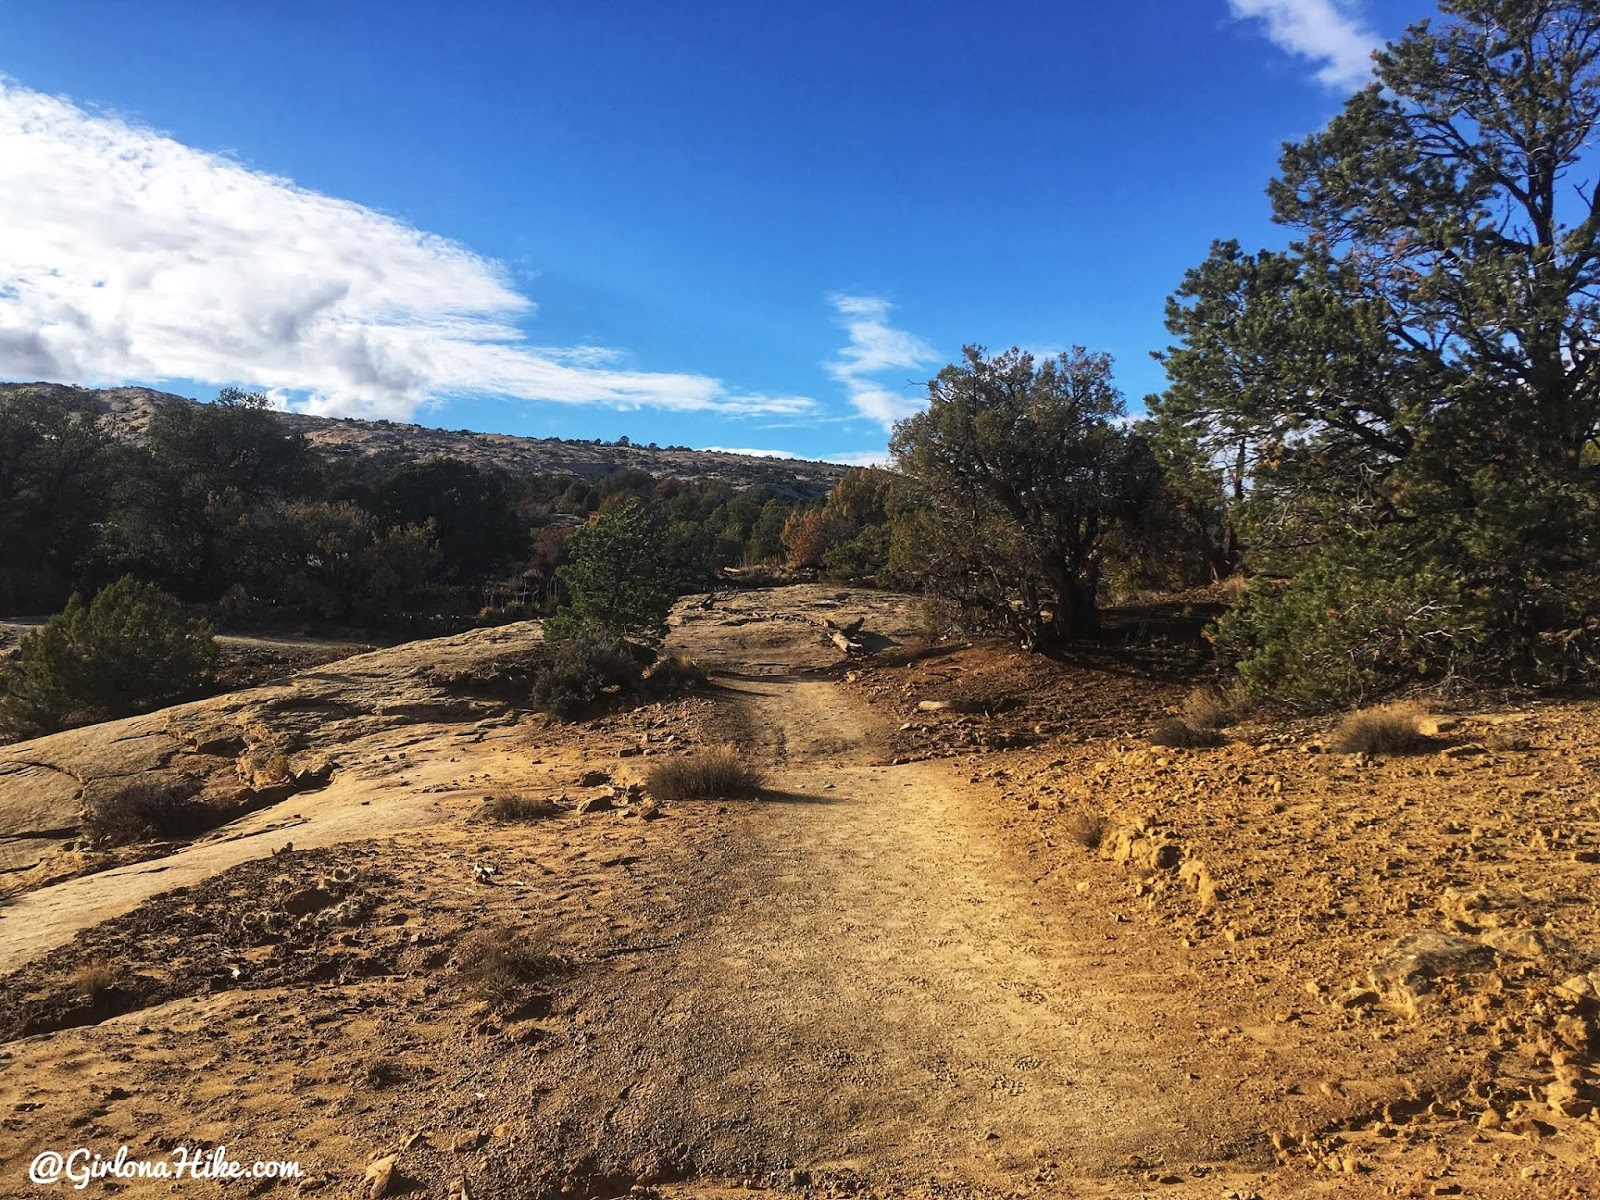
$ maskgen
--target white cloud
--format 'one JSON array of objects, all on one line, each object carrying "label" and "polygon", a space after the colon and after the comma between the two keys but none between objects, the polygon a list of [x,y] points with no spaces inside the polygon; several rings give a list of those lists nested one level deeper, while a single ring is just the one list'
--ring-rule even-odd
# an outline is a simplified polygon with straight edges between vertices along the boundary
[{"label": "white cloud", "polygon": [[849,343],[826,366],[830,375],[845,386],[851,402],[857,412],[888,427],[921,409],[923,400],[896,392],[883,382],[872,377],[888,372],[924,369],[939,361],[939,354],[922,338],[889,325],[887,317],[893,305],[878,297],[835,293],[828,298],[849,335]]},{"label": "white cloud", "polygon": [[790,451],[774,449],[742,448],[735,448],[716,446],[705,447],[706,452],[780,459],[795,459],[799,456]]},{"label": "white cloud", "polygon": [[1350,0],[1228,0],[1233,16],[1242,19],[1257,19],[1264,24],[1267,38],[1281,49],[1319,64],[1317,78],[1328,87],[1357,88],[1371,80],[1371,53],[1380,40],[1349,12]]},{"label": "white cloud", "polygon": [[888,467],[892,462],[892,457],[887,449],[875,451],[862,451],[844,452],[826,455],[821,461],[848,466],[863,467]]},{"label": "white cloud", "polygon": [[50,379],[84,383],[179,380],[260,387],[311,412],[406,419],[421,405],[455,395],[490,394],[561,403],[743,414],[811,412],[815,402],[805,397],[740,394],[708,376],[627,369],[616,351],[600,347],[549,348],[529,344],[518,325],[536,310],[500,264],[369,208],[305,189],[107,114],[96,114],[0,79],[0,378]]}]

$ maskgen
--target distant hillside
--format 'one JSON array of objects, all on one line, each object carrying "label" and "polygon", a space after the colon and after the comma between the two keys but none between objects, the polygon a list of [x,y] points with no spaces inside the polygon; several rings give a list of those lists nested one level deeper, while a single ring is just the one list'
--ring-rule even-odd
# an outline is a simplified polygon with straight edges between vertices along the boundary
[{"label": "distant hillside", "polygon": [[[795,459],[780,459],[689,449],[603,444],[587,441],[443,430],[414,424],[321,417],[284,413],[278,415],[286,427],[302,434],[318,449],[331,455],[416,460],[446,457],[516,473],[567,474],[591,480],[628,467],[661,478],[722,478],[737,486],[764,485],[800,499],[823,495],[848,469],[835,464]],[[191,399],[140,387],[92,389],[42,382],[38,383],[0,383],[0,394],[25,390],[67,400],[89,398],[100,411],[108,427],[120,438],[140,438],[155,411],[163,405],[199,403]]]}]

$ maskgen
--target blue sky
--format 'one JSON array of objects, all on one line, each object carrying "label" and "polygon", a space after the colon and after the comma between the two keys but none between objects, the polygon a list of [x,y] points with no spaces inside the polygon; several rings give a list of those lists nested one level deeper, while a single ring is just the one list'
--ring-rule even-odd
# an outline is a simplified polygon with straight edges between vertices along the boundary
[{"label": "blue sky", "polygon": [[0,0],[0,377],[166,386],[207,399],[224,382],[266,388],[295,408],[515,433],[774,450],[844,460],[881,454],[889,421],[913,409],[923,381],[969,342],[1046,350],[1078,343],[1113,352],[1130,403],[1163,384],[1148,352],[1165,344],[1162,302],[1215,236],[1276,245],[1263,192],[1282,142],[1319,128],[1363,77],[1367,48],[1433,11],[1420,0],[1120,0],[1116,3],[657,2],[192,4]]}]

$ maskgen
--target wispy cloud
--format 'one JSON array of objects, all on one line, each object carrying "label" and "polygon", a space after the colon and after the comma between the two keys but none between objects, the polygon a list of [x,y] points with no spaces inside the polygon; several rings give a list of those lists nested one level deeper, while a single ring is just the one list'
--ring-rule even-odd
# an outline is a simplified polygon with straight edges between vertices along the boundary
[{"label": "wispy cloud", "polygon": [[739,393],[710,376],[629,369],[623,356],[604,347],[551,348],[530,344],[519,325],[536,311],[504,267],[462,246],[360,205],[311,191],[218,155],[199,151],[114,115],[91,112],[0,78],[0,377],[53,379],[85,383],[180,380],[261,387],[315,413],[407,418],[422,404],[458,395],[480,394],[627,409],[646,407],[742,414],[811,412],[810,398]]},{"label": "wispy cloud", "polygon": [[889,325],[888,316],[893,306],[880,297],[834,293],[828,299],[849,335],[849,342],[826,367],[830,375],[845,386],[852,405],[862,416],[878,421],[887,428],[922,408],[920,399],[908,397],[878,377],[893,371],[903,372],[924,369],[940,361],[937,351],[922,338]]},{"label": "wispy cloud", "polygon": [[1371,80],[1371,53],[1380,40],[1353,15],[1349,0],[1229,0],[1229,7],[1236,18],[1258,20],[1264,24],[1267,38],[1280,49],[1318,64],[1317,77],[1326,86],[1338,88],[1358,88]]}]

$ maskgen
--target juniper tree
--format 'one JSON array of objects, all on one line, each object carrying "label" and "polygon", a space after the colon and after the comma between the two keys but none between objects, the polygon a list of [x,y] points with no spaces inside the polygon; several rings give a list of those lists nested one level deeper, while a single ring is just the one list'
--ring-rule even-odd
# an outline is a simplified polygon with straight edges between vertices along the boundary
[{"label": "juniper tree", "polygon": [[1600,203],[1591,144],[1600,115],[1600,8],[1535,0],[1441,0],[1442,22],[1421,22],[1376,56],[1375,82],[1352,97],[1323,131],[1285,148],[1269,192],[1275,219],[1296,232],[1288,250],[1248,254],[1226,241],[1185,278],[1167,313],[1177,344],[1162,356],[1173,384],[1155,406],[1168,437],[1235,481],[1235,514],[1257,573],[1290,578],[1286,587],[1257,579],[1249,608],[1222,630],[1260,684],[1286,685],[1308,700],[1368,690],[1399,671],[1504,673],[1539,680],[1595,670],[1600,447]]}]

